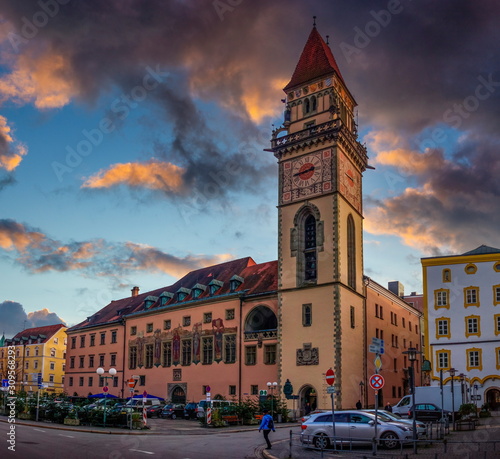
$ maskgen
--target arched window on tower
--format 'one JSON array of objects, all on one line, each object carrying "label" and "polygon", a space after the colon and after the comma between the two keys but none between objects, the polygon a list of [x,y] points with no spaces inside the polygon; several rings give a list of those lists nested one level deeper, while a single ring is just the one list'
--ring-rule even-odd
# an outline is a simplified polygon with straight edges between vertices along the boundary
[{"label": "arched window on tower", "polygon": [[304,114],[308,114],[311,110],[311,106],[310,101],[307,97],[304,102]]},{"label": "arched window on tower", "polygon": [[309,215],[305,221],[305,228],[304,236],[305,234],[304,255],[305,263],[304,280],[309,281],[316,280],[317,276],[317,271],[316,226],[316,220],[313,215]]},{"label": "arched window on tower", "polygon": [[355,226],[353,217],[349,214],[347,221],[347,254],[348,276],[348,285],[354,289],[356,289],[356,255],[355,232]]},{"label": "arched window on tower", "polygon": [[315,96],[314,95],[311,99],[312,105],[312,110],[314,113],[317,109],[317,100]]}]

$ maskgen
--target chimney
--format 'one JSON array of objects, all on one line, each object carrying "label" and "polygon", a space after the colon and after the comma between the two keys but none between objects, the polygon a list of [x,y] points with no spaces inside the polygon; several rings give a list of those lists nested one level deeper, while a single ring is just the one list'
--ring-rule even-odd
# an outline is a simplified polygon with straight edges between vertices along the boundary
[{"label": "chimney", "polygon": [[136,286],[131,289],[132,295],[132,297],[135,297],[139,295],[139,287]]},{"label": "chimney", "polygon": [[390,281],[388,284],[388,290],[400,297],[404,297],[404,286],[398,281]]}]

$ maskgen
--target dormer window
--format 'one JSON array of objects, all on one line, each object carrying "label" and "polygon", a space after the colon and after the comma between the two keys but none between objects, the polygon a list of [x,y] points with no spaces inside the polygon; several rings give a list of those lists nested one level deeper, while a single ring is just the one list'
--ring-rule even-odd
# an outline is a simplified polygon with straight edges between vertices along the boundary
[{"label": "dormer window", "polygon": [[152,296],[148,296],[144,301],[145,305],[145,309],[149,309],[158,299],[158,297]]},{"label": "dormer window", "polygon": [[191,292],[191,290],[183,287],[181,287],[176,293],[177,297],[177,301],[183,301]]},{"label": "dormer window", "polygon": [[197,298],[205,291],[207,287],[205,285],[197,283],[192,289],[192,292],[193,298]]},{"label": "dormer window", "polygon": [[214,279],[209,283],[210,295],[211,296],[215,295],[218,291],[218,290],[222,288],[224,282]]},{"label": "dormer window", "polygon": [[234,274],[230,280],[230,288],[231,292],[234,292],[244,281],[244,279],[242,277],[235,275]]},{"label": "dormer window", "polygon": [[162,293],[159,298],[160,300],[160,305],[162,306],[166,304],[172,297],[173,299],[174,294],[170,292],[166,292],[166,291]]}]

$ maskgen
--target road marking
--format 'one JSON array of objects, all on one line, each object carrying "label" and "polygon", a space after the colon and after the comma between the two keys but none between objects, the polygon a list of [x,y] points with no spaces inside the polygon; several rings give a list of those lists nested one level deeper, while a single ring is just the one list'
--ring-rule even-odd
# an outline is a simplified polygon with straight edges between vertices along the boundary
[{"label": "road marking", "polygon": [[156,453],[152,452],[146,451],[134,449],[130,449],[129,451],[139,452],[141,453],[154,455]]},{"label": "road marking", "polygon": [[33,428],[33,430],[43,432],[44,432],[46,431],[41,429],[35,428]]},{"label": "road marking", "polygon": [[58,435],[70,438],[76,438],[74,436],[68,435],[60,434]]}]

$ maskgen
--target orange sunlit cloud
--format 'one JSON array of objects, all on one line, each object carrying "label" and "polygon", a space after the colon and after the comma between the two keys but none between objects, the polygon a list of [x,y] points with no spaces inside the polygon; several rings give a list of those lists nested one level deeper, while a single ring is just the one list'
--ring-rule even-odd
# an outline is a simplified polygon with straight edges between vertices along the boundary
[{"label": "orange sunlit cloud", "polygon": [[8,126],[6,118],[0,115],[0,169],[4,169],[9,172],[10,172],[17,168],[21,162],[24,155],[28,152],[24,145],[18,143],[16,144],[11,132],[11,128]]},{"label": "orange sunlit cloud", "polygon": [[4,220],[0,226],[0,248],[8,250],[15,250],[22,252],[29,247],[39,247],[46,239],[45,235],[39,232],[29,231],[21,224],[10,220],[6,221]]},{"label": "orange sunlit cloud", "polygon": [[21,104],[32,103],[39,109],[60,108],[69,103],[78,92],[72,83],[72,73],[67,62],[63,56],[48,52],[39,56],[21,55],[15,64],[11,73],[0,78],[0,101],[11,100]]},{"label": "orange sunlit cloud", "polygon": [[116,164],[105,170],[100,171],[86,180],[82,187],[87,188],[108,188],[124,184],[133,187],[141,187],[156,190],[161,190],[169,192],[180,193],[184,185],[183,176],[185,169],[171,163],[152,160],[145,163],[134,163]]}]

